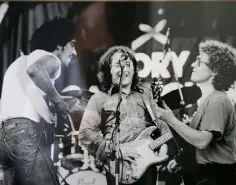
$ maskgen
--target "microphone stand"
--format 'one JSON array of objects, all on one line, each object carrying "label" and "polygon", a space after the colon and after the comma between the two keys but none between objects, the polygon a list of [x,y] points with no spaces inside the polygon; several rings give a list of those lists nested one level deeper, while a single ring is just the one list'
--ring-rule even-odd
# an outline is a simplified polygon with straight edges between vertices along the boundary
[{"label": "microphone stand", "polygon": [[[170,28],[168,28],[167,32],[166,36],[167,34],[167,42],[164,48],[164,52],[163,59],[164,61],[165,54],[168,53],[169,53],[170,57],[170,62],[172,66],[174,77],[177,82],[178,86],[178,89],[180,97],[180,105],[181,105],[184,112],[185,112],[185,105],[186,105],[184,100],[182,91],[180,85],[179,79],[176,73],[175,69],[173,65],[173,62],[171,53],[170,40],[169,35],[170,37]],[[179,151],[177,156],[180,156],[183,150],[179,145],[176,139],[174,137],[174,140],[177,145],[177,147],[181,150]],[[181,178],[184,184],[186,184],[187,183],[185,178],[181,174]],[[183,116],[182,114],[181,117]]]},{"label": "microphone stand", "polygon": [[183,96],[182,90],[181,89],[179,80],[177,75],[176,74],[172,61],[172,59],[171,52],[172,52],[169,46],[168,50],[168,54],[169,53],[171,57],[170,61],[172,66],[175,79],[177,81],[178,85],[178,89],[180,96],[180,105],[184,106],[183,107],[184,109],[185,105],[185,102]]},{"label": "microphone stand", "polygon": [[179,80],[174,67],[173,64],[172,56],[171,54],[172,50],[171,52],[170,41],[170,28],[168,28],[167,31],[166,35],[167,39],[167,41],[164,47],[164,53],[162,61],[163,59],[164,61],[165,55],[166,53],[170,53],[169,54],[171,58],[170,57],[170,62],[172,66],[175,79],[177,81],[178,85],[178,89],[180,96],[180,105],[182,105],[184,109],[185,106],[185,102],[183,96],[182,89],[181,91]]},{"label": "microphone stand", "polygon": [[116,185],[119,185],[119,180],[120,164],[120,157],[119,153],[120,149],[120,128],[119,130],[120,122],[120,105],[122,101],[122,96],[121,98],[122,92],[122,81],[123,71],[123,67],[120,62],[121,72],[121,74],[119,84],[119,90],[118,103],[117,105],[115,115],[116,113],[116,119],[115,123],[117,131],[116,132],[115,149],[116,154],[115,161],[115,179]]}]

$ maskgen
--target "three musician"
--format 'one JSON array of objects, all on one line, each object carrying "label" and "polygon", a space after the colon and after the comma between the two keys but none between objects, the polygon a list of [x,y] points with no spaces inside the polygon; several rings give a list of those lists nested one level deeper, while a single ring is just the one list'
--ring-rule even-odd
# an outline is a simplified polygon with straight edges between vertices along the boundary
[{"label": "three musician", "polygon": [[[102,56],[99,61],[97,77],[100,83],[99,92],[95,93],[90,99],[83,114],[79,130],[78,138],[80,142],[95,159],[96,167],[106,171],[107,185],[116,185],[116,178],[115,173],[117,166],[112,166],[110,162],[119,157],[118,171],[120,184],[124,184],[122,173],[129,167],[134,167],[142,156],[132,145],[124,145],[142,138],[162,137],[167,134],[172,135],[169,125],[181,138],[194,147],[197,168],[192,171],[192,185],[231,185],[236,184],[236,155],[235,150],[236,134],[236,116],[235,109],[225,92],[234,83],[236,75],[236,50],[229,45],[215,40],[207,40],[199,44],[199,54],[192,65],[193,69],[191,80],[199,85],[202,93],[201,103],[189,126],[177,119],[165,102],[161,102],[164,107],[159,107],[154,100],[151,88],[143,87],[138,76],[137,61],[132,50],[124,46],[115,46],[108,49]],[[31,185],[35,184],[60,185],[53,162],[48,154],[48,150],[53,141],[53,133],[55,117],[54,113],[49,106],[49,101],[56,110],[57,114],[65,116],[69,114],[69,106],[58,93],[54,86],[55,81],[60,75],[62,63],[66,65],[70,63],[72,55],[76,55],[75,46],[75,24],[63,18],[56,18],[45,23],[35,31],[30,42],[31,53],[20,57],[10,65],[5,74],[2,89],[1,105],[0,162],[4,167],[13,169],[15,173],[13,184]],[[143,170],[144,174],[134,181],[134,185],[148,184],[153,185],[157,183],[158,166],[161,166],[163,161],[168,162],[168,146],[163,142],[153,153],[164,160],[149,166]],[[178,165],[178,160],[172,159],[166,164],[170,172]],[[151,127],[155,127],[155,134],[153,134]],[[134,168],[129,171],[134,173]]]}]

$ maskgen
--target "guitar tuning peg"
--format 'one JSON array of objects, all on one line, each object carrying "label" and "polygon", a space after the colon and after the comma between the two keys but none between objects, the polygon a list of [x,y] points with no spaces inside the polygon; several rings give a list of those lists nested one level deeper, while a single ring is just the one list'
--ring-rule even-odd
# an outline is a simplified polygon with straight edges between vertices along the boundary
[{"label": "guitar tuning peg", "polygon": [[59,148],[63,148],[64,144],[63,146],[63,143],[60,143],[59,146]]},{"label": "guitar tuning peg", "polygon": [[59,153],[58,158],[60,159],[64,158],[63,157],[62,153]]}]

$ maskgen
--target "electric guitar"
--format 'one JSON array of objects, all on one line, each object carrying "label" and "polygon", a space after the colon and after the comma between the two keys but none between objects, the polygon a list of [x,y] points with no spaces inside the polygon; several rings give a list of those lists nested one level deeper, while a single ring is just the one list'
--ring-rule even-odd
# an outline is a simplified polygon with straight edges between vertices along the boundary
[{"label": "electric guitar", "polygon": [[[141,156],[142,157],[136,158],[135,157],[135,162],[131,162],[123,160],[123,162],[121,159],[120,166],[119,181],[123,183],[124,184],[131,184],[135,182],[140,179],[149,166],[153,165],[154,164],[160,164],[168,159],[167,150],[167,145],[162,145],[173,137],[171,133],[167,133],[161,136],[156,139],[155,140],[151,138],[151,134],[158,128],[155,126],[151,126],[146,129],[133,141],[119,145],[122,146],[136,149],[137,151]],[[105,168],[110,171],[110,172],[114,177],[115,175],[115,161],[109,161],[108,165],[105,165]],[[157,153],[157,149],[159,149],[158,154]]]}]

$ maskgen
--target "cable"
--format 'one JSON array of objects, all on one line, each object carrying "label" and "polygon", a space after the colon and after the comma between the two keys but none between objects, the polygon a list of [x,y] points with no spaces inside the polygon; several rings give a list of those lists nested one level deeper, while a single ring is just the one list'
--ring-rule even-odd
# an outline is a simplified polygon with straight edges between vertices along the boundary
[{"label": "cable", "polygon": [[120,160],[122,160],[121,173],[121,180],[120,180],[122,183],[123,179],[123,170],[124,166],[123,162],[124,160],[123,159],[123,155],[121,149],[119,149],[120,155],[120,157],[121,155]]},{"label": "cable", "polygon": [[62,179],[61,182],[64,182],[64,185],[69,185],[66,181],[66,177],[67,179],[68,175],[64,177],[57,171],[57,173],[61,178]]}]

